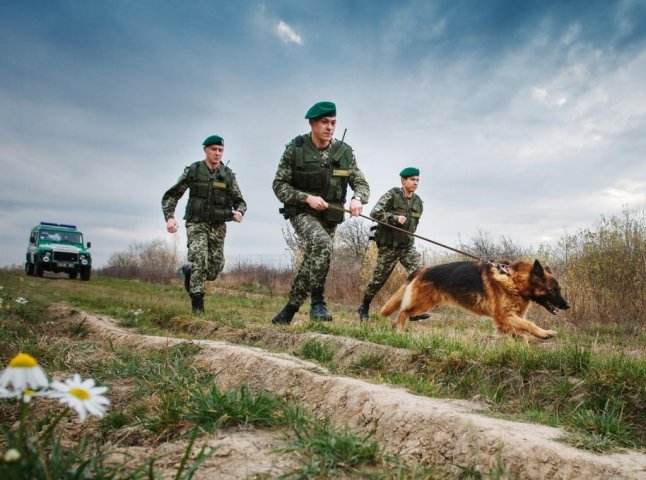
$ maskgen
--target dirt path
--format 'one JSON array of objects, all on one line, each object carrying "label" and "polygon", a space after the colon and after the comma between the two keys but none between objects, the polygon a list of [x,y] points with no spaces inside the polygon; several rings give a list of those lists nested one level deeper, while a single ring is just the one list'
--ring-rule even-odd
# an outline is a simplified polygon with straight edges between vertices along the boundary
[{"label": "dirt path", "polygon": [[[478,465],[484,467],[494,465],[499,457],[507,470],[518,479],[646,479],[646,455],[638,453],[599,455],[573,448],[554,440],[563,434],[562,430],[538,425],[514,422],[491,418],[475,413],[469,402],[439,400],[412,394],[400,389],[346,377],[334,376],[318,365],[283,354],[211,340],[193,340],[203,349],[195,358],[202,368],[217,374],[218,384],[226,388],[247,384],[254,390],[266,390],[298,400],[303,405],[320,414],[329,416],[337,426],[347,425],[363,433],[374,431],[375,437],[390,453],[427,465]],[[140,335],[118,326],[113,319],[58,307],[58,316],[74,323],[83,322],[91,332],[90,338],[124,348],[161,349],[187,340]],[[244,446],[229,446],[231,452],[244,451]]]}]

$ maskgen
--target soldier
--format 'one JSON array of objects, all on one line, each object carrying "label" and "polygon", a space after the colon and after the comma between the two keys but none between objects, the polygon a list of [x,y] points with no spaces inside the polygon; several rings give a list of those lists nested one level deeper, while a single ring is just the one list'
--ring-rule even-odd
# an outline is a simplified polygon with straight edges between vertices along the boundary
[{"label": "soldier", "polygon": [[324,287],[329,268],[334,236],[336,228],[344,219],[344,207],[348,183],[354,192],[349,207],[351,216],[358,216],[369,199],[369,187],[362,173],[357,166],[355,157],[350,146],[343,142],[333,138],[336,125],[336,105],[331,102],[318,102],[307,111],[305,118],[309,120],[310,132],[296,137],[287,145],[279,164],[273,184],[273,189],[277,197],[285,206],[279,211],[289,220],[297,235],[303,239],[306,245],[303,259],[292,285],[286,306],[271,320],[275,324],[289,324],[307,296],[311,295],[310,319],[332,321],[332,316],[327,309],[324,299]]},{"label": "soldier", "polygon": [[[409,274],[421,267],[421,257],[414,246],[414,238],[404,232],[399,231],[382,224],[378,224],[375,233],[375,241],[378,247],[378,255],[372,278],[365,290],[363,301],[358,310],[360,320],[365,321],[369,320],[369,306],[374,297],[386,282],[399,261]],[[378,221],[398,227],[411,233],[415,232],[423,210],[423,203],[421,199],[415,192],[419,183],[419,169],[411,166],[400,171],[401,188],[397,187],[392,188],[381,197],[371,212],[371,217]],[[418,320],[428,318],[430,314],[423,314],[409,319]]]},{"label": "soldier", "polygon": [[162,209],[169,233],[176,233],[178,226],[174,214],[177,203],[188,188],[189,196],[184,217],[186,223],[189,264],[183,265],[184,285],[190,296],[193,313],[204,313],[204,280],[214,281],[225,265],[223,250],[226,231],[226,222],[231,221],[241,222],[247,208],[233,171],[221,163],[224,149],[223,138],[217,135],[211,135],[203,141],[205,159],[186,166],[182,174],[174,185],[162,197]]}]

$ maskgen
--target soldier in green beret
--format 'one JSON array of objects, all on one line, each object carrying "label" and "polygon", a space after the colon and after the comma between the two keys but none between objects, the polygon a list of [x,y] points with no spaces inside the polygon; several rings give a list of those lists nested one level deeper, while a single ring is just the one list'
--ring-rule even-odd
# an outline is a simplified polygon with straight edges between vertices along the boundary
[{"label": "soldier in green beret", "polygon": [[289,324],[307,296],[311,296],[310,320],[332,321],[332,316],[327,309],[324,299],[324,287],[329,269],[335,229],[344,219],[344,209],[348,184],[354,192],[349,205],[351,216],[358,216],[369,199],[369,186],[357,164],[351,146],[333,137],[336,126],[336,105],[331,102],[318,102],[307,111],[305,118],[309,120],[310,132],[296,137],[286,147],[279,164],[273,183],[273,189],[277,197],[284,205],[280,211],[290,222],[296,233],[306,244],[304,256],[292,285],[286,306],[271,320],[275,324]]},{"label": "soldier in green beret", "polygon": [[[421,267],[421,257],[414,246],[414,237],[408,234],[379,223],[377,224],[374,238],[378,248],[378,255],[372,278],[365,290],[363,300],[358,310],[359,316],[362,321],[369,320],[369,307],[372,300],[388,279],[399,261],[409,274]],[[386,224],[393,225],[412,234],[416,231],[418,223],[423,211],[423,203],[421,199],[415,192],[418,187],[420,179],[418,169],[414,167],[406,167],[400,173],[401,187],[393,187],[381,197],[371,212],[371,217]],[[428,313],[414,317],[409,320],[417,320],[428,318]]]},{"label": "soldier in green beret", "polygon": [[233,171],[221,162],[224,150],[223,138],[214,134],[205,139],[203,143],[204,159],[186,166],[176,183],[164,193],[162,200],[162,209],[169,233],[177,232],[178,224],[174,217],[175,207],[188,188],[189,196],[184,217],[186,222],[189,264],[183,265],[184,285],[191,299],[193,313],[204,313],[205,280],[214,281],[225,265],[223,249],[228,221],[241,222],[247,208]]}]

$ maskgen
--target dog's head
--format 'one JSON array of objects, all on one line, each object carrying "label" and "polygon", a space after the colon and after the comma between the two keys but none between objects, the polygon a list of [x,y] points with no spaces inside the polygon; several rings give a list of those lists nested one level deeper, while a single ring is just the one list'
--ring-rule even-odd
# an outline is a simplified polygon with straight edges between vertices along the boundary
[{"label": "dog's head", "polygon": [[529,273],[529,279],[530,299],[535,302],[541,305],[552,314],[556,315],[559,310],[565,310],[570,308],[569,304],[562,295],[559,283],[547,267],[543,267],[536,259]]}]

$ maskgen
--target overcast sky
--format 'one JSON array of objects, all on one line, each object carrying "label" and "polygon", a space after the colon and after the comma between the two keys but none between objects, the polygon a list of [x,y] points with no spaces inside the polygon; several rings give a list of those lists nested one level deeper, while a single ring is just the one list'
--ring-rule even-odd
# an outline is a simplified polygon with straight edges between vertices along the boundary
[{"label": "overcast sky", "polygon": [[[242,224],[230,224],[225,249],[228,259],[274,260],[284,255],[283,221],[271,185],[284,145],[293,137],[309,130],[304,114],[313,103],[324,99],[337,103],[337,139],[347,127],[346,137],[372,189],[368,212],[383,193],[399,183],[398,172],[408,165],[421,169],[420,194],[426,205],[418,233],[450,246],[474,236],[479,229],[527,246],[556,241],[565,233],[592,226],[602,217],[646,204],[646,0],[522,0],[272,1],[20,0],[0,3],[0,265],[23,263],[30,228],[41,220],[77,224],[91,242],[96,266],[103,266],[113,252],[127,249],[133,242],[167,238],[160,199],[189,163],[203,158],[201,143],[211,133],[225,137],[225,160],[235,172],[249,208]],[[185,251],[184,221],[179,239]],[[184,199],[176,212],[183,217]]]}]

